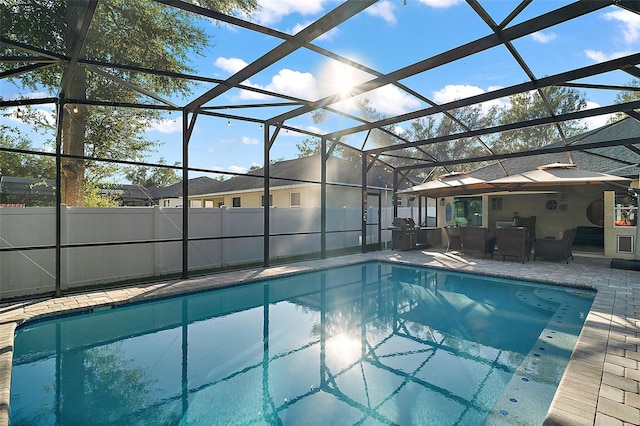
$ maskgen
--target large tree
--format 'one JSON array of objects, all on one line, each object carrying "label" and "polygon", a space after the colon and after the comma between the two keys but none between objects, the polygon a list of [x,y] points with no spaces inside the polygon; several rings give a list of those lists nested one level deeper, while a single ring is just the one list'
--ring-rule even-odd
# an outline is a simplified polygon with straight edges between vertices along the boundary
[{"label": "large tree", "polygon": [[[541,89],[544,93],[547,102],[535,91],[521,93],[510,97],[508,104],[503,107],[499,113],[497,124],[507,124],[547,117],[550,115],[549,106],[555,115],[559,115],[582,110],[586,108],[586,99],[584,93],[572,88],[550,86]],[[556,125],[543,125],[545,126],[528,127],[502,133],[494,143],[494,149],[498,152],[511,152],[538,148],[560,140],[561,136]],[[558,124],[564,136],[570,136],[582,133],[587,130],[587,125],[580,121],[566,121]]]},{"label": "large tree", "polygon": [[[155,167],[137,166],[139,167],[130,167],[126,172],[125,176],[134,184],[142,186],[146,188],[160,188],[172,185],[180,181],[182,179],[173,168]],[[157,162],[160,164],[167,164],[163,157]],[[177,166],[180,164],[175,162],[173,166]]]},{"label": "large tree", "polygon": [[[640,80],[634,79],[627,85],[634,90],[631,90],[619,92],[616,96],[615,103],[619,104],[634,101],[640,99]],[[616,122],[628,116],[625,112],[620,112],[613,115],[609,120],[610,124]]]},{"label": "large tree", "polygon": [[[203,53],[209,42],[205,26],[210,24],[199,16],[157,3],[139,0],[102,0],[98,4],[83,51],[85,59],[180,73],[194,72],[189,60]],[[140,158],[158,143],[144,138],[144,132],[153,121],[159,118],[159,113],[148,110],[96,107],[79,103],[65,105],[62,127],[62,142],[63,154],[74,156],[96,156],[112,159]],[[69,54],[77,40],[75,35],[87,4],[81,1],[47,0],[0,0],[0,30],[3,37],[59,54]],[[73,100],[104,100],[130,104],[145,98],[143,94],[117,82],[122,79],[164,97],[185,96],[192,90],[191,84],[185,80],[138,72],[120,68],[99,69],[77,65],[72,73],[65,98]],[[86,168],[99,165],[78,159],[66,159],[62,166],[62,202],[69,205],[83,205]],[[61,66],[50,66],[15,77],[16,82],[35,91],[45,89],[57,95],[65,68]],[[197,0],[198,5],[226,13],[240,12],[251,13],[257,9],[257,0]],[[5,47],[1,53],[8,56],[29,56],[33,53]],[[30,64],[26,61],[13,67]]]}]

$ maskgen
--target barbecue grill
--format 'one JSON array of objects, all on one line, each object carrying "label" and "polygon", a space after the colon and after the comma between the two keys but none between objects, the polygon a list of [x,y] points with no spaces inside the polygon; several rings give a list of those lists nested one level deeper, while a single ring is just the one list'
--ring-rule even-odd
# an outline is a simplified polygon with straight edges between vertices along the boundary
[{"label": "barbecue grill", "polygon": [[414,220],[411,218],[395,218],[392,223],[392,240],[393,244],[392,248],[395,250],[409,250],[416,247],[417,239],[417,231]]}]

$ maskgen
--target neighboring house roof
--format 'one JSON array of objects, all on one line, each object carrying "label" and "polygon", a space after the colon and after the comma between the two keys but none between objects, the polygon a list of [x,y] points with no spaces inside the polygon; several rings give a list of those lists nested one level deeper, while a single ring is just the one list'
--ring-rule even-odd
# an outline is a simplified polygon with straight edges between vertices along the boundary
[{"label": "neighboring house roof", "polygon": [[[581,169],[627,177],[637,178],[640,171],[640,143],[634,145],[636,149],[632,150],[621,145],[587,150],[588,151],[572,151],[571,156],[574,163]],[[567,139],[568,145],[574,146],[620,139],[637,138],[640,134],[640,121],[629,117],[615,123],[609,124],[593,130]],[[521,173],[533,170],[537,167],[553,163],[569,163],[569,157],[567,152],[559,152],[560,153],[544,154],[514,158],[507,158],[501,161],[509,175]],[[503,177],[504,173],[497,163],[468,172],[474,177],[486,180],[491,180]],[[560,147],[564,144],[560,141],[544,147]]]},{"label": "neighboring house roof", "polygon": [[111,195],[124,201],[132,201],[151,202],[153,201],[147,189],[141,185],[131,184],[111,184],[103,186],[99,185],[99,190],[102,195]]},{"label": "neighboring house roof", "polygon": [[[156,200],[164,198],[174,198],[181,197],[183,189],[182,181],[169,186],[161,188],[154,188],[150,190],[151,196]],[[197,178],[189,179],[188,185],[189,193],[191,195],[201,194],[204,189],[213,188],[216,184],[221,182],[206,176],[202,176]]]},{"label": "neighboring house roof", "polygon": [[[316,155],[277,162],[270,165],[270,187],[275,188],[283,186],[304,184],[320,182],[321,178],[320,158]],[[192,188],[190,183],[190,195],[196,195],[230,193],[252,190],[261,189],[263,185],[264,167],[252,171],[246,175],[238,175],[224,181],[218,181],[212,180],[197,187]],[[360,186],[362,180],[360,163],[355,162],[331,156],[327,161],[327,183]],[[380,166],[374,165],[367,174],[368,180],[366,185],[370,188],[393,188],[393,173]]]}]

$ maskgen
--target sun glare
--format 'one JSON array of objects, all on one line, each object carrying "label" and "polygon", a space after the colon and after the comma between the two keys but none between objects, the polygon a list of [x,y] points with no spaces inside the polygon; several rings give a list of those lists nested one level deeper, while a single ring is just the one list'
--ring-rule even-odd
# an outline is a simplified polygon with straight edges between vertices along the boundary
[{"label": "sun glare", "polygon": [[372,78],[372,76],[357,69],[335,61],[330,61],[323,66],[319,74],[319,83],[321,93],[325,96],[337,94],[342,99],[347,99],[354,95],[354,87]]},{"label": "sun glare", "polygon": [[328,357],[338,362],[349,364],[356,362],[361,357],[361,346],[359,338],[345,333],[338,333],[329,339],[327,343],[327,353]]}]

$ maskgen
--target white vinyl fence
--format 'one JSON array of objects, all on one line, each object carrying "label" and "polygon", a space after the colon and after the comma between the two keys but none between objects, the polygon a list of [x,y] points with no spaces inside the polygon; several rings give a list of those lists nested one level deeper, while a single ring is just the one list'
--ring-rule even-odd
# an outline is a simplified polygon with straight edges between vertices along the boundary
[{"label": "white vinyl fence", "polygon": [[[63,248],[61,255],[61,286],[63,290],[93,286],[100,284],[155,277],[180,272],[182,267],[182,241],[132,244],[116,243],[153,240],[180,239],[182,235],[182,209],[153,207],[93,208],[69,208],[61,206],[61,245],[108,243],[103,245]],[[263,262],[263,208],[194,208],[189,210],[189,237],[195,240],[189,242],[189,270],[193,271]],[[55,248],[4,251],[0,252],[0,299],[45,293],[55,291]],[[270,212],[270,259],[321,252],[320,209],[314,208],[304,209],[272,208]],[[0,209],[0,248],[55,246],[55,207],[13,207]],[[359,208],[327,208],[327,250],[356,247],[361,244],[361,212]],[[367,243],[377,243],[377,227],[370,224],[377,223],[377,207],[371,207],[368,213]],[[393,220],[391,208],[382,208],[382,244],[391,241],[391,231],[387,230]],[[399,208],[398,217],[410,217],[412,212],[417,223],[417,208]]]}]

